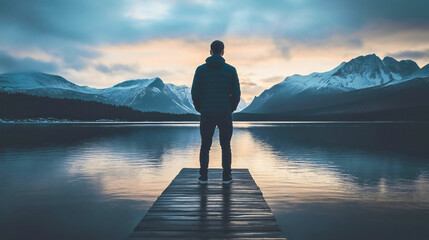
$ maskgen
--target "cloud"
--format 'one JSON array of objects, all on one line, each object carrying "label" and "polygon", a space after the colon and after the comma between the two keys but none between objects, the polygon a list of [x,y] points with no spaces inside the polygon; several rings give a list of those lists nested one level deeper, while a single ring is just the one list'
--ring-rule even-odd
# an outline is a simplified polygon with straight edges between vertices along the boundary
[{"label": "cloud", "polygon": [[137,66],[133,65],[132,66],[123,64],[114,64],[110,66],[109,66],[102,64],[98,64],[94,67],[99,71],[107,74],[124,71],[129,72],[136,72],[137,70]]},{"label": "cloud", "polygon": [[[409,58],[423,58],[427,54],[420,49],[427,49],[427,35],[429,23],[429,0],[367,0],[355,1],[333,0],[274,0],[270,1],[250,0],[219,0],[215,1],[183,0],[144,1],[136,0],[0,0],[0,49],[14,56],[3,56],[2,71],[36,68],[45,71],[57,69],[59,74],[67,73],[80,81],[112,82],[122,78],[137,77],[149,74],[168,76],[167,81],[187,84],[197,64],[206,56],[209,42],[215,39],[226,40],[226,53],[228,60],[242,72],[256,72],[251,81],[262,86],[255,86],[249,81],[247,93],[256,93],[270,84],[270,76],[285,74],[305,73],[317,70],[322,70],[347,58],[373,52],[384,54],[396,48],[397,54]],[[38,60],[39,56],[29,54],[42,51],[47,57],[43,60],[55,59],[55,64]],[[128,50],[124,46],[141,46],[141,51]],[[16,56],[28,56],[27,61]]]},{"label": "cloud", "polygon": [[240,84],[241,85],[245,87],[254,87],[258,86],[256,83],[248,81],[241,81]]},{"label": "cloud", "polygon": [[15,72],[28,71],[47,72],[51,73],[57,71],[58,67],[55,63],[42,61],[27,57],[23,58],[16,58],[3,51],[0,51],[0,72]]},{"label": "cloud", "polygon": [[17,49],[30,51],[35,49],[43,51],[62,60],[62,67],[78,70],[82,70],[89,65],[89,61],[100,56],[100,54],[92,49],[96,45],[104,43],[114,43],[119,39],[125,41],[134,35],[142,35],[138,31],[134,31],[132,22],[128,21],[123,16],[124,6],[123,2],[110,0],[102,1],[86,1],[82,0],[70,1],[45,1],[37,0],[33,1],[15,0],[11,1],[7,0],[2,0],[0,10],[0,45],[7,47],[7,49]]},{"label": "cloud", "polygon": [[411,50],[407,51],[403,51],[395,53],[389,54],[391,56],[395,58],[406,59],[422,59],[429,58],[429,49],[425,49],[427,50],[417,51],[413,51]]},{"label": "cloud", "polygon": [[0,12],[0,19],[12,38],[17,37],[33,36],[36,44],[43,44],[42,39],[63,40],[81,44],[128,43],[164,38],[212,39],[224,35],[261,36],[298,41],[316,42],[325,40],[336,34],[353,32],[367,25],[376,25],[384,28],[401,29],[419,28],[426,29],[429,22],[429,16],[426,12],[429,7],[429,2],[425,0],[412,0],[408,1],[398,0],[373,0],[351,1],[336,0],[274,1],[245,0],[227,1],[163,1],[162,4],[156,1],[134,1],[130,0],[120,1],[113,0],[93,1],[81,0],[67,1],[63,0],[49,1],[3,0]]},{"label": "cloud", "polygon": [[246,77],[244,77],[240,79],[240,82],[242,95],[241,97],[248,103],[250,103],[254,97],[255,95],[259,95],[266,87],[252,81]]},{"label": "cloud", "polygon": [[269,84],[275,84],[280,82],[284,80],[286,78],[283,76],[274,76],[270,77],[261,79],[261,82]]},{"label": "cloud", "polygon": [[151,71],[141,72],[140,75],[145,76],[158,77],[163,79],[166,80],[165,78],[174,74],[170,71],[166,70],[155,70]]},{"label": "cloud", "polygon": [[62,47],[62,49],[58,50],[51,51],[54,56],[60,57],[63,61],[63,66],[66,68],[71,68],[76,70],[80,70],[84,69],[90,64],[91,60],[101,57],[102,55],[101,53],[95,50],[90,49],[72,45],[72,46],[67,47],[67,46]]},{"label": "cloud", "polygon": [[249,77],[254,74],[246,74],[246,76],[241,79],[240,80],[240,84],[242,88],[242,97],[246,102],[250,103],[253,99],[255,95],[258,95],[268,87],[268,88],[275,84],[276,84],[280,82],[285,78],[284,76],[280,76],[278,75],[260,79],[258,79],[258,82],[250,81]]}]

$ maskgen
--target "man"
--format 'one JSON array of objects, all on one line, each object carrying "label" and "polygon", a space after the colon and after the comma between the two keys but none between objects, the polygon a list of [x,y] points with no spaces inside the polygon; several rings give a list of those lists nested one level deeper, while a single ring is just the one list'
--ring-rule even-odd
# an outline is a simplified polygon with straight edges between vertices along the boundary
[{"label": "man", "polygon": [[224,53],[224,45],[222,41],[217,40],[211,43],[210,57],[206,58],[206,63],[198,67],[195,73],[191,92],[194,105],[196,110],[201,113],[200,127],[200,131],[202,142],[200,152],[200,172],[199,183],[204,184],[208,183],[208,174],[209,152],[212,143],[212,139],[216,126],[219,128],[219,135],[222,152],[223,184],[228,184],[232,182],[231,167],[231,153],[230,142],[233,130],[232,119],[232,112],[235,111],[240,100],[240,88],[238,76],[235,68],[229,64],[225,63],[225,59],[222,57]]}]

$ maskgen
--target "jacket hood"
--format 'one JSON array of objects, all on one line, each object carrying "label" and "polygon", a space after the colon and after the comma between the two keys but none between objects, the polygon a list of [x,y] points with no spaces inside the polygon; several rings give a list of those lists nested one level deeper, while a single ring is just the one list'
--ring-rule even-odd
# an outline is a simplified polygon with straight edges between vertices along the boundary
[{"label": "jacket hood", "polygon": [[217,54],[213,54],[213,55],[207,58],[206,61],[207,65],[212,68],[220,68],[225,64],[225,60],[222,56]]}]

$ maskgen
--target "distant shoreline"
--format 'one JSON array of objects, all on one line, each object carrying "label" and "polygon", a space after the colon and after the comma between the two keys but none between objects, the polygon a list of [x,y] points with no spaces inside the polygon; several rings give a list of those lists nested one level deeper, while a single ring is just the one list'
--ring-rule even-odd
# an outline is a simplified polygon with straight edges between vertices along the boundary
[{"label": "distant shoreline", "polygon": [[[199,122],[200,116],[196,114],[177,114],[158,112],[143,112],[124,106],[111,105],[93,101],[85,101],[77,99],[58,99],[47,97],[35,96],[17,93],[4,93],[0,92],[0,123],[78,123],[82,122],[91,123],[115,123],[130,122],[134,123],[143,122]],[[233,113],[233,120],[237,122],[293,122],[297,123],[308,122],[356,122],[425,122],[429,121],[429,112],[427,106],[425,104],[406,108],[381,109],[370,109],[356,110],[350,109],[342,111],[321,110],[319,111],[299,111],[283,113]]]},{"label": "distant shoreline", "polygon": [[[78,120],[56,119],[50,118],[46,119],[42,118],[36,119],[0,119],[0,124],[66,124],[68,123],[73,124],[137,124],[199,124],[199,121],[179,120],[157,121],[127,121],[107,119],[102,119],[94,121]],[[255,120],[234,120],[235,123],[270,124],[336,124],[375,124],[398,123],[429,123],[429,121],[425,120],[417,121],[419,120],[396,120],[368,121],[360,120],[352,121],[354,120],[337,121],[321,120],[309,121],[305,120],[299,121],[269,120],[265,121]]]}]

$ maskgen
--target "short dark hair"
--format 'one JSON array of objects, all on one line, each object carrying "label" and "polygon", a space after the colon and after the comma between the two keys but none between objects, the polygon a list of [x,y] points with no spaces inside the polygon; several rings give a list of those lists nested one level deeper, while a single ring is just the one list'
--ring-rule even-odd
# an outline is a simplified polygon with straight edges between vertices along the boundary
[{"label": "short dark hair", "polygon": [[221,54],[224,50],[224,44],[223,42],[219,40],[216,40],[212,42],[210,46],[211,48],[212,53],[215,54]]}]

